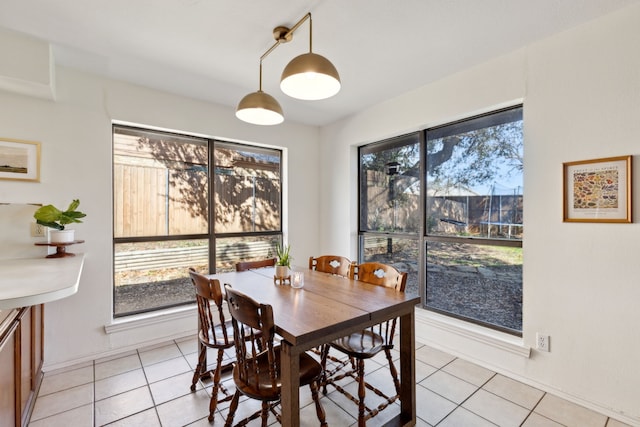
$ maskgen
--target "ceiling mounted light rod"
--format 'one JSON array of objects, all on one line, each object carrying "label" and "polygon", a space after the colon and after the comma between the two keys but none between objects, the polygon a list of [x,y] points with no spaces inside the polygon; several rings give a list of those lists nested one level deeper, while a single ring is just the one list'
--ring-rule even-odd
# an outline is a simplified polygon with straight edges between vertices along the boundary
[{"label": "ceiling mounted light rod", "polygon": [[[312,21],[311,17],[311,13],[307,13],[304,17],[299,20],[292,28],[288,28],[283,26],[276,27],[273,31],[273,35],[276,40],[276,42],[261,56],[260,61],[264,60],[267,56],[281,44],[288,43],[293,39],[293,35],[296,30],[308,19],[310,19],[310,30]],[[310,50],[311,48],[311,40],[310,42]]]},{"label": "ceiling mounted light rod", "polygon": [[284,93],[295,98],[305,100],[316,100],[328,98],[336,94],[340,89],[341,85],[338,72],[331,62],[322,56],[312,53],[312,20],[311,13],[308,13],[291,28],[279,26],[273,30],[273,36],[276,41],[260,58],[259,90],[244,97],[239,104],[235,115],[242,120],[253,124],[268,125],[281,123],[284,119],[282,109],[277,101],[271,96],[262,91],[262,61],[280,45],[292,41],[294,33],[305,21],[309,19],[309,52],[292,59],[284,70],[281,77],[281,88]]}]

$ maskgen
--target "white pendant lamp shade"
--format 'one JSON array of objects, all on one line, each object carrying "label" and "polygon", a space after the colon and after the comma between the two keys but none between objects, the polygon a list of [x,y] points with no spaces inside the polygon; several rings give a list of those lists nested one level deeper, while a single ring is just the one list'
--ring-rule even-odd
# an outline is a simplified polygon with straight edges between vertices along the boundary
[{"label": "white pendant lamp shade", "polygon": [[281,90],[286,94],[294,98],[304,100],[318,100],[328,98],[338,93],[341,87],[340,77],[335,67],[329,60],[322,56],[311,52],[298,56],[290,61],[283,71],[281,79]]},{"label": "white pendant lamp shade", "polygon": [[236,112],[236,117],[246,122],[258,125],[274,125],[282,123],[284,120],[283,111],[279,103],[275,98],[261,90],[248,94],[239,102]]}]

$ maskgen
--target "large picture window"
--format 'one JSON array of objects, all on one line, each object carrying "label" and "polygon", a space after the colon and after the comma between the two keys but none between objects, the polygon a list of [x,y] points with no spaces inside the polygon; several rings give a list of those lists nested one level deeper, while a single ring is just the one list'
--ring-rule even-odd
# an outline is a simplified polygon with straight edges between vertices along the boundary
[{"label": "large picture window", "polygon": [[522,239],[524,231],[523,218],[523,152],[522,107],[492,113],[432,129],[426,130],[426,203],[425,207],[426,237],[426,308],[515,334],[522,334]]},{"label": "large picture window", "polygon": [[273,256],[275,244],[281,242],[281,152],[277,150],[117,125],[113,127],[114,317],[118,317],[192,303],[196,298],[187,273],[189,266],[201,272],[220,272],[233,270],[236,262]]},{"label": "large picture window", "polygon": [[429,310],[517,335],[522,333],[522,241],[524,233],[523,212],[523,153],[522,106],[517,106],[360,147],[359,152],[359,261],[378,261],[396,266],[399,270],[408,272],[407,292],[423,295],[423,306]]}]

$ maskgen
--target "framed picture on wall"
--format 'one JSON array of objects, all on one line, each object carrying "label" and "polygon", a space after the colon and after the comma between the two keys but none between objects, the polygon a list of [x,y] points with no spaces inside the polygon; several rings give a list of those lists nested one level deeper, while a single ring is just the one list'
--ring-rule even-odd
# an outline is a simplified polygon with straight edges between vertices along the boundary
[{"label": "framed picture on wall", "polygon": [[563,163],[563,222],[593,222],[616,223],[632,223],[631,183],[632,167],[632,156],[623,156]]},{"label": "framed picture on wall", "polygon": [[4,138],[0,138],[0,179],[11,180],[18,180],[39,182],[40,178],[40,142],[35,142]]}]

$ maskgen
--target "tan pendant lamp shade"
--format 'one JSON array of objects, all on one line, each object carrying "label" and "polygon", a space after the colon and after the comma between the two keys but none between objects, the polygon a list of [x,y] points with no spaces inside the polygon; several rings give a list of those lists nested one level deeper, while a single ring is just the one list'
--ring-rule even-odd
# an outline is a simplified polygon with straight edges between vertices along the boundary
[{"label": "tan pendant lamp shade", "polygon": [[339,75],[335,67],[329,60],[322,56],[311,52],[298,56],[290,61],[283,71],[281,79],[281,88],[284,93],[294,98],[305,100],[318,100],[328,98],[338,93],[341,87]]},{"label": "tan pendant lamp shade", "polygon": [[282,123],[284,119],[283,111],[280,105],[276,99],[270,95],[262,91],[262,57],[259,64],[259,90],[249,94],[241,99],[236,110],[236,117],[245,122],[258,125],[274,125]]},{"label": "tan pendant lamp shade", "polygon": [[275,98],[261,90],[251,93],[242,98],[238,105],[236,112],[236,117],[246,122],[258,125],[274,125],[282,123],[284,120],[283,111],[279,103]]}]

